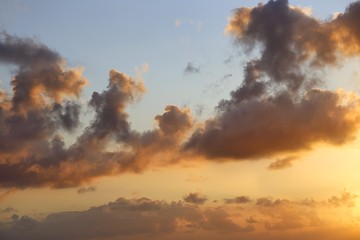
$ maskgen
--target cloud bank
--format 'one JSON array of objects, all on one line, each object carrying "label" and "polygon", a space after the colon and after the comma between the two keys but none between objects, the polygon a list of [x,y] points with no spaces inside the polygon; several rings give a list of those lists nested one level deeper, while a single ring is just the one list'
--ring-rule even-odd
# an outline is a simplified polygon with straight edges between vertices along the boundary
[{"label": "cloud bank", "polygon": [[102,205],[92,207],[85,211],[52,213],[40,221],[26,216],[13,215],[10,221],[1,223],[0,236],[5,240],[24,239],[30,240],[61,239],[106,239],[110,238],[123,239],[141,239],[145,237],[168,238],[177,238],[198,239],[199,235],[205,236],[210,235],[214,238],[237,239],[241,238],[254,239],[301,239],[302,235],[299,230],[306,232],[307,239],[318,239],[322,237],[329,239],[347,239],[346,235],[355,236],[354,231],[358,228],[351,221],[358,221],[354,216],[350,222],[342,222],[340,225],[349,230],[332,236],[323,232],[332,230],[335,224],[339,225],[336,219],[349,214],[348,209],[355,206],[357,196],[345,190],[339,196],[333,196],[327,200],[319,201],[306,199],[300,200],[276,199],[269,197],[259,198],[251,202],[249,197],[243,196],[235,198],[234,203],[247,203],[241,211],[236,206],[232,207],[228,205],[220,206],[202,206],[191,200],[191,204],[173,201],[169,203],[165,201],[153,200],[144,197],[140,198],[128,199],[121,197],[115,201]]}]

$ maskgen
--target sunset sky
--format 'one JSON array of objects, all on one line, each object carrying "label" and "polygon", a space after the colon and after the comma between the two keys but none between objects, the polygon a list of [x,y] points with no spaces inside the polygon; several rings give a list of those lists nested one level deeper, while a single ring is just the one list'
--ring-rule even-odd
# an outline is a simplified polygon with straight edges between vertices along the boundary
[{"label": "sunset sky", "polygon": [[76,1],[2,0],[0,4],[0,240],[96,240],[181,239],[312,240],[360,239],[360,1],[338,1],[278,0],[261,2],[252,0],[224,1],[110,1],[80,0]]}]

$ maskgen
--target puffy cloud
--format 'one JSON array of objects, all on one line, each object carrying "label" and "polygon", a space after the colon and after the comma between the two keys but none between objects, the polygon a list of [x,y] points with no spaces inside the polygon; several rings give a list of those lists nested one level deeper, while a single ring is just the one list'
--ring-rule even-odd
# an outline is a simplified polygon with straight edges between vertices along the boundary
[{"label": "puffy cloud", "polygon": [[[89,109],[94,112],[94,117],[71,145],[67,147],[61,134],[63,130],[74,134],[78,128],[83,105],[79,101],[83,87],[89,84],[81,74],[82,69],[67,69],[64,61],[58,53],[31,39],[25,39],[3,33],[0,39],[0,62],[15,64],[18,68],[12,81],[13,95],[0,92],[0,188],[21,188],[50,186],[54,188],[75,187],[90,183],[94,178],[130,172],[137,173],[154,166],[165,166],[178,163],[182,160],[202,158],[218,161],[232,160],[247,160],[282,156],[268,167],[273,170],[289,166],[294,159],[282,157],[313,149],[317,144],[323,143],[339,146],[354,140],[359,128],[359,98],[351,92],[324,90],[314,87],[325,81],[318,77],[323,67],[336,65],[343,56],[354,56],[360,53],[357,22],[360,3],[356,2],[349,5],[344,14],[324,23],[297,7],[290,7],[286,0],[276,0],[250,8],[238,8],[230,20],[226,30],[233,38],[235,43],[250,51],[260,45],[260,57],[251,60],[244,66],[244,78],[242,84],[231,93],[230,99],[219,101],[216,116],[207,120],[204,124],[195,124],[189,108],[182,108],[172,105],[166,106],[164,113],[155,116],[156,127],[147,131],[139,132],[131,128],[126,108],[140,100],[146,91],[139,70],[137,79],[115,70],[110,71],[107,89],[101,92],[94,92],[88,102]],[[185,72],[199,73],[200,69],[189,63]],[[231,76],[225,75],[222,82]]]},{"label": "puffy cloud", "polygon": [[[354,140],[359,128],[359,98],[351,92],[323,90],[314,87],[325,83],[324,78],[318,77],[323,67],[336,65],[341,60],[341,56],[354,56],[359,54],[360,39],[357,26],[360,9],[360,2],[356,2],[349,5],[344,14],[340,15],[334,20],[327,22],[323,22],[306,13],[298,7],[290,7],[287,0],[277,0],[258,5],[253,8],[240,8],[235,10],[225,31],[233,37],[235,44],[243,47],[247,52],[259,46],[260,50],[260,58],[254,58],[245,65],[243,82],[236,90],[232,91],[230,100],[221,100],[217,107],[217,115],[213,118],[207,120],[204,126],[197,129],[192,136],[183,146],[183,151],[190,152],[198,156],[219,161],[230,159],[240,160],[255,159],[291,154],[295,152],[308,151],[314,148],[319,142],[339,146]],[[291,161],[282,159],[274,163],[270,169],[278,169],[289,165]]]},{"label": "puffy cloud", "polygon": [[[88,102],[88,106],[95,114],[89,125],[77,138],[74,143],[67,148],[61,134],[64,130],[74,134],[80,125],[80,116],[83,106],[77,99],[81,96],[82,88],[88,84],[87,80],[81,75],[81,69],[64,69],[65,62],[58,53],[31,39],[23,39],[3,33],[0,40],[0,62],[14,64],[19,67],[11,83],[13,87],[13,96],[7,95],[2,92],[2,101],[0,101],[0,155],[2,159],[0,163],[0,188],[22,188],[48,186],[58,188],[79,186],[84,183],[88,183],[95,177],[118,174],[124,172],[140,172],[147,168],[151,163],[163,165],[178,161],[179,157],[178,149],[185,134],[192,128],[193,120],[188,108],[183,109],[170,105],[165,108],[165,113],[155,116],[158,127],[142,133],[132,129],[125,109],[130,105],[139,101],[146,90],[139,73],[137,80],[113,69],[109,73],[109,82],[106,90],[100,93],[95,91]],[[142,71],[146,71],[148,65],[144,63]]]}]

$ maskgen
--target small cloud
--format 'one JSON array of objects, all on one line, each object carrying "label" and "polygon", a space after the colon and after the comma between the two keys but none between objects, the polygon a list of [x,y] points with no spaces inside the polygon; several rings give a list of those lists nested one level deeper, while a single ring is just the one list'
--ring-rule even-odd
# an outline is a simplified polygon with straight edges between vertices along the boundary
[{"label": "small cloud", "polygon": [[298,158],[293,156],[291,157],[287,157],[282,159],[278,159],[274,162],[273,162],[266,168],[269,170],[281,170],[285,168],[292,167],[292,161],[297,160]]},{"label": "small cloud", "polygon": [[234,58],[231,54],[225,61],[224,59],[224,63],[227,65],[229,65],[233,60]]},{"label": "small cloud", "polygon": [[142,66],[142,71],[145,73],[148,69],[149,65],[147,63],[143,63]]},{"label": "small cloud", "polygon": [[183,21],[181,21],[177,19],[176,21],[175,19],[175,26],[180,26],[182,22]]},{"label": "small cloud", "polygon": [[185,75],[190,74],[200,74],[200,67],[196,67],[198,68],[194,67],[194,66],[192,62],[189,62],[187,65],[187,66],[184,71],[184,73]]},{"label": "small cloud", "polygon": [[15,212],[19,212],[17,210],[12,207],[7,207],[7,208],[1,211],[1,214]]},{"label": "small cloud", "polygon": [[207,197],[198,192],[194,193],[190,193],[187,195],[183,196],[184,201],[188,203],[199,204],[203,204],[207,201]]},{"label": "small cloud", "polygon": [[82,194],[88,192],[96,191],[96,187],[95,186],[91,186],[87,188],[83,187],[82,187],[77,190],[78,194]]},{"label": "small cloud", "polygon": [[247,196],[238,196],[240,197],[236,197],[233,199],[224,199],[226,205],[227,204],[240,204],[247,203],[251,202],[250,198]]},{"label": "small cloud", "polygon": [[246,219],[246,222],[251,224],[254,223],[260,223],[256,220],[255,220],[251,215],[249,219]]}]

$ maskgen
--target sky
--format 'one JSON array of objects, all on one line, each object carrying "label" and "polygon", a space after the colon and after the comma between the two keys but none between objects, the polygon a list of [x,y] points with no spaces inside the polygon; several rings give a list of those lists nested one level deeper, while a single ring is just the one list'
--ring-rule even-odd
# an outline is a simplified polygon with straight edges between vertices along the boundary
[{"label": "sky", "polygon": [[273,240],[290,239],[359,239],[360,230],[360,144],[359,140],[360,116],[360,74],[358,66],[360,59],[360,1],[243,1],[79,1],[1,0],[0,8],[0,240],[56,240],[221,239]]}]

